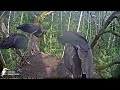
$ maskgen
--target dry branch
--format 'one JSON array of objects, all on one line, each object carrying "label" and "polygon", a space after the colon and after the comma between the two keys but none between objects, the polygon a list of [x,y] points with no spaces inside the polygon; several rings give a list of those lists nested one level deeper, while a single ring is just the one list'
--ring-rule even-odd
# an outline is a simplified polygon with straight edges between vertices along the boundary
[{"label": "dry branch", "polygon": [[108,18],[105,22],[104,24],[95,37],[91,44],[91,48],[93,49],[96,44],[98,39],[99,39],[102,34],[104,34],[105,31],[107,27],[113,20],[113,19],[118,18],[120,18],[120,11],[114,11]]},{"label": "dry branch", "polygon": [[104,35],[104,33],[108,33],[108,32],[118,37],[120,37],[120,34],[117,32],[110,30],[103,32]]},{"label": "dry branch", "polygon": [[105,65],[99,66],[100,67],[96,69],[98,70],[103,70],[112,66],[118,64],[120,64],[120,61],[115,61],[111,63]]},{"label": "dry branch", "polygon": [[49,15],[55,11],[44,11],[41,15],[36,18],[36,22],[38,23],[42,23],[45,18]]}]

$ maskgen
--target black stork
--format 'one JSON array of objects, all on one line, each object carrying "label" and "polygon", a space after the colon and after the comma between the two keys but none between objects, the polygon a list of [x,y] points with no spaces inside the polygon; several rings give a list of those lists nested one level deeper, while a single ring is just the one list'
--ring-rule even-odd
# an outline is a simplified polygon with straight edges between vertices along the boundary
[{"label": "black stork", "polygon": [[[16,49],[16,53],[19,54],[19,50],[18,52],[17,49],[22,49],[26,47],[28,43],[28,38],[25,36],[21,34],[15,33],[13,34],[11,34],[7,37],[1,40],[0,41],[0,49],[4,49],[15,48]],[[3,62],[1,59],[0,64],[0,75],[2,78],[5,73],[7,69],[8,70],[7,68],[3,68],[5,67],[5,63],[3,59]]]},{"label": "black stork", "polygon": [[17,27],[16,28],[28,33],[31,34],[35,35],[37,37],[41,37],[45,32],[45,30],[38,24],[30,23],[26,23],[21,25],[20,25]]},{"label": "black stork", "polygon": [[[38,44],[40,43],[39,38],[43,36],[46,32],[38,23],[27,23],[20,25],[17,27],[16,28],[21,30],[30,34],[30,35],[29,48],[31,44],[32,46],[31,40],[33,35],[37,37],[38,39],[37,40]],[[36,46],[38,50],[39,52],[39,50],[38,46],[37,47],[35,43],[37,42],[34,42],[34,46]],[[30,49],[30,53],[32,51],[31,47]]]},{"label": "black stork", "polygon": [[68,32],[64,32],[61,36],[58,36],[58,40],[61,44],[65,45],[64,58],[63,56],[64,60],[64,63],[69,72],[71,72],[73,76],[73,78],[93,78],[93,58],[90,45],[89,44],[85,38],[77,32],[67,31]]},{"label": "black stork", "polygon": [[21,34],[15,33],[13,34],[12,34],[0,41],[0,49],[6,49],[13,48],[18,49],[22,49],[26,47],[28,43],[28,38],[25,36]]}]

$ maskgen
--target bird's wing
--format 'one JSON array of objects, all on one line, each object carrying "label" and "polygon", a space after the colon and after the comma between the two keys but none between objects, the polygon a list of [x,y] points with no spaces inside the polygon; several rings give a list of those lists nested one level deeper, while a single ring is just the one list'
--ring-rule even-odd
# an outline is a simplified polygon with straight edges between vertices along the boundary
[{"label": "bird's wing", "polygon": [[64,57],[64,62],[66,66],[67,69],[72,73],[73,73],[72,69],[73,63],[73,58],[75,54],[74,49],[70,44],[68,44],[65,46]]},{"label": "bird's wing", "polygon": [[22,49],[27,46],[28,42],[29,41],[27,37],[21,34],[18,34],[14,39],[14,48],[18,49]]},{"label": "bird's wing", "polygon": [[94,78],[94,68],[93,57],[92,50],[90,48],[88,51],[87,59],[86,57],[87,61],[89,70],[88,68],[88,74],[89,78]]},{"label": "bird's wing", "polygon": [[20,29],[25,32],[30,33],[34,33],[39,29],[39,25],[31,23],[28,23],[20,25],[19,26],[15,28]]},{"label": "bird's wing", "polygon": [[73,75],[74,78],[80,78],[82,73],[81,60],[78,55],[77,51],[77,47],[76,49],[75,44],[74,46],[69,44],[68,44],[65,49],[64,57],[64,61],[67,68]]},{"label": "bird's wing", "polygon": [[94,77],[93,76],[93,57],[91,49],[87,49],[89,50],[87,52],[83,50],[77,45],[78,49],[78,53],[79,57],[81,60],[82,73],[87,75],[85,76],[88,78]]},{"label": "bird's wing", "polygon": [[83,51],[80,47],[80,46],[77,45],[78,51],[78,55],[81,60],[82,73],[85,74],[87,73],[87,68],[86,65],[87,67],[86,62],[87,52]]},{"label": "bird's wing", "polygon": [[88,49],[90,49],[88,41],[81,35],[77,32],[72,32],[77,36],[75,37],[80,39],[77,39],[76,44],[80,46],[80,48],[84,51],[88,51]]},{"label": "bird's wing", "polygon": [[0,48],[9,48],[13,46],[14,45],[13,40],[14,42],[14,36],[10,36],[6,38],[1,41]]}]

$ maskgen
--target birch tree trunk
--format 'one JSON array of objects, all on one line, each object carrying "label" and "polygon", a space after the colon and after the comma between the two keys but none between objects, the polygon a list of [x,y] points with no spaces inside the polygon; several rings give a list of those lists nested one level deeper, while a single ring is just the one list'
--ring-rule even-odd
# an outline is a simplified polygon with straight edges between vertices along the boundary
[{"label": "birch tree trunk", "polygon": [[[51,31],[52,31],[53,27],[53,23],[54,13],[52,13],[52,15],[51,19],[52,17],[51,22]],[[52,34],[50,34],[50,51],[51,53],[52,45]],[[50,32],[50,33],[51,33],[51,32]]]},{"label": "birch tree trunk", "polygon": [[83,11],[81,11],[78,24],[77,32],[79,32],[81,21],[83,15]]},{"label": "birch tree trunk", "polygon": [[20,24],[21,25],[23,20],[23,16],[24,12],[22,11],[21,15]]},{"label": "birch tree trunk", "polygon": [[72,11],[70,11],[70,14],[68,20],[68,26],[67,30],[68,32],[70,28],[70,24]]},{"label": "birch tree trunk", "polygon": [[0,16],[0,20],[1,19],[5,12],[4,10]]}]

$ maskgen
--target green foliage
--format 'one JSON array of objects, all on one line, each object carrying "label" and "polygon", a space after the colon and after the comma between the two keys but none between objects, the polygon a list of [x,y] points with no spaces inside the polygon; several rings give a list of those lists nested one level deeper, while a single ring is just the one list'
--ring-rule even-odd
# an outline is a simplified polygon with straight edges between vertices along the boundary
[{"label": "green foliage", "polygon": [[120,65],[117,65],[114,71],[113,73],[112,71],[112,76],[115,78],[120,78]]},{"label": "green foliage", "polygon": [[[45,36],[40,38],[40,51],[45,52],[47,52],[54,55],[54,56],[61,57],[64,50],[64,47],[58,42],[57,37],[63,33],[65,30],[66,32],[68,28],[68,24],[70,13],[70,11],[55,11],[53,15],[53,23],[52,20],[52,14],[51,14],[45,18],[45,19],[42,23],[42,27],[47,31]],[[94,63],[95,61],[95,67],[104,67],[105,65],[114,61],[120,60],[119,55],[120,57],[120,38],[113,35],[109,33],[105,33],[107,34],[102,35],[98,41],[93,51],[93,52],[95,58]],[[103,22],[101,22],[106,20],[106,15],[107,17],[109,16],[111,12],[109,11],[84,11],[81,21],[80,28],[79,32],[91,43],[93,40],[96,34],[102,25]],[[11,33],[21,33],[27,36],[28,37],[30,37],[29,34],[22,32],[24,31],[18,30],[16,29],[16,25],[17,26],[24,23],[33,23],[35,18],[30,13],[30,11],[12,11],[11,14],[10,23],[10,27],[9,29]],[[2,50],[2,54],[7,64],[7,67],[10,68],[14,68],[16,64],[20,59],[19,57],[13,50],[9,49],[10,50]],[[120,76],[120,70],[119,72],[120,66],[118,65],[114,65],[114,66],[101,70],[102,77],[105,78],[115,77]],[[77,31],[78,26],[79,18],[81,12],[77,11],[72,11],[69,28],[70,31]],[[108,26],[107,30],[112,30],[117,32],[120,33],[120,21],[115,20]],[[9,15],[9,11],[7,11],[1,18],[5,23],[7,27],[7,25]],[[35,11],[33,12],[37,15],[40,15],[43,11]],[[0,34],[0,38],[4,37],[3,36],[1,32]],[[22,50],[22,53],[25,53],[26,50]],[[99,78],[101,78],[101,76],[97,72]]]}]

